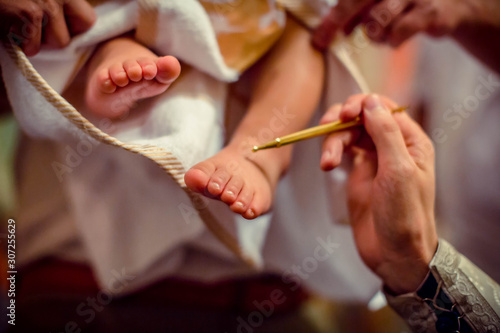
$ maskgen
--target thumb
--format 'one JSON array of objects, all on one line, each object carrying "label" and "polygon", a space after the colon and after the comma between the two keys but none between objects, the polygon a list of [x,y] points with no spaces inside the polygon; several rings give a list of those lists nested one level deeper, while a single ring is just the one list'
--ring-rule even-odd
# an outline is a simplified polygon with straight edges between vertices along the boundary
[{"label": "thumb", "polygon": [[379,164],[384,165],[387,163],[396,164],[400,163],[402,159],[411,158],[405,143],[404,138],[398,124],[387,107],[383,105],[378,95],[369,95],[363,104],[364,118],[365,128],[375,145],[377,152]]}]

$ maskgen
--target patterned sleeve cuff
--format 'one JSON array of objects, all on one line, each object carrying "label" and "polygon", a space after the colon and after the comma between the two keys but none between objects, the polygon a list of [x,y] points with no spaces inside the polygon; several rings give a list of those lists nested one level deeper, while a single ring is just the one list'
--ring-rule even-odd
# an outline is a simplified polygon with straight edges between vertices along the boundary
[{"label": "patterned sleeve cuff", "polygon": [[[416,292],[396,296],[392,295],[386,290],[383,290],[389,304],[408,324],[414,332],[500,332],[500,320],[498,314],[500,289],[498,285],[458,252],[446,241],[440,239],[438,248],[430,264],[430,269],[429,273]],[[485,294],[485,288],[490,290]]]}]

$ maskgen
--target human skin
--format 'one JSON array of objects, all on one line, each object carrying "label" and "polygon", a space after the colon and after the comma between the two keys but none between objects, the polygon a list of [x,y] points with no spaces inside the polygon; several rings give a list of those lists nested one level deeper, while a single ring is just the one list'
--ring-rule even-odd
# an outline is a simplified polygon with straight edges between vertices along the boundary
[{"label": "human skin", "polygon": [[[253,141],[260,129],[273,128],[273,135],[280,136],[301,129],[307,125],[318,103],[322,88],[324,68],[322,54],[311,46],[309,33],[290,18],[281,39],[256,67],[251,101],[246,114],[233,135],[228,145],[214,156],[197,164],[186,173],[185,178],[186,184],[190,189],[225,203],[235,212],[248,219],[253,219],[267,212],[271,207],[275,188],[279,179],[288,167],[291,155],[291,147],[278,150],[252,153],[252,146],[264,143]],[[94,115],[114,119],[124,116],[137,100],[154,96],[164,92],[179,74],[180,68],[176,59],[172,57],[159,57],[129,37],[124,36],[102,44],[93,55],[88,67],[88,77],[85,99],[87,107]],[[291,118],[286,126],[273,127],[276,108],[279,112],[286,111],[286,117]],[[153,66],[156,73],[148,73]]]},{"label": "human skin", "polygon": [[[349,35],[357,25],[365,25],[368,38],[397,47],[418,33],[425,33],[433,37],[448,36],[453,38],[476,57],[495,70],[500,73],[500,11],[500,2],[489,0],[384,0],[380,1],[370,0],[339,0],[338,5],[332,8],[314,34],[313,43],[317,48],[324,49],[330,43],[338,31],[342,31]],[[378,24],[377,28],[372,31],[368,29],[370,24]]]},{"label": "human skin", "polygon": [[[310,34],[290,17],[284,32],[279,41],[257,65],[250,104],[246,113],[226,147],[213,157],[196,165],[186,173],[185,180],[189,188],[206,196],[223,201],[235,212],[248,219],[253,219],[265,213],[271,208],[275,189],[279,179],[287,169],[291,159],[292,147],[286,146],[279,149],[265,150],[253,153],[252,146],[266,143],[254,138],[262,129],[272,130],[274,136],[279,137],[306,127],[319,101],[323,85],[324,63],[322,54],[310,46]],[[275,111],[286,112],[288,119],[286,126],[273,126]]]},{"label": "human skin", "polygon": [[96,17],[93,9],[87,1],[83,0],[0,0],[0,38],[5,41],[13,41],[20,45],[27,56],[32,56],[38,53],[42,44],[57,48],[63,47],[69,44],[71,37],[87,31],[94,24]]},{"label": "human skin", "polygon": [[147,48],[128,36],[122,36],[106,42],[100,45],[90,59],[87,74],[87,81],[85,95],[85,102],[90,112],[99,117],[114,119],[125,117],[138,100],[159,95],[167,90],[180,74],[181,68],[179,61],[171,56],[159,57]]},{"label": "human skin", "polygon": [[429,265],[437,248],[438,238],[436,233],[434,211],[435,189],[434,166],[434,152],[432,143],[418,124],[405,113],[391,114],[390,109],[396,107],[395,103],[386,98],[373,95],[355,95],[342,104],[333,105],[325,115],[321,122],[328,122],[339,119],[349,121],[362,114],[365,130],[358,129],[330,135],[324,142],[321,166],[323,170],[330,170],[340,165],[343,152],[350,152],[352,159],[352,169],[349,175],[347,189],[349,214],[355,241],[359,254],[367,266],[383,280],[385,286],[394,294],[400,294],[416,291],[429,271]]}]

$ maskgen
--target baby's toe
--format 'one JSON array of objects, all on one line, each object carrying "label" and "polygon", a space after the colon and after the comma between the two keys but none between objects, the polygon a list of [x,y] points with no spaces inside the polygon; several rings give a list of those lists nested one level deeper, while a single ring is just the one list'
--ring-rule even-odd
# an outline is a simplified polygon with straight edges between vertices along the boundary
[{"label": "baby's toe", "polygon": [[224,169],[226,168],[220,168],[215,171],[211,177],[211,178],[208,184],[207,189],[210,194],[216,196],[220,196],[225,188],[227,183],[231,179],[231,175]]},{"label": "baby's toe", "polygon": [[135,60],[129,60],[124,62],[123,67],[128,77],[131,81],[136,82],[140,81],[142,78],[142,69],[138,62]]},{"label": "baby's toe", "polygon": [[171,56],[165,56],[157,59],[156,63],[158,72],[157,71],[156,80],[160,83],[165,84],[169,84],[173,82],[180,75],[181,67],[179,61],[175,57]]},{"label": "baby's toe", "polygon": [[157,66],[155,62],[152,58],[148,58],[144,57],[143,58],[139,58],[137,61],[141,67],[142,68],[142,72],[143,78],[147,80],[151,80],[154,79],[157,73]]},{"label": "baby's toe", "polygon": [[242,215],[243,217],[250,220],[250,219],[254,219],[259,216],[255,211],[254,209],[250,208],[249,207]]},{"label": "baby's toe", "polygon": [[98,71],[96,78],[96,83],[99,90],[100,91],[104,93],[108,93],[110,94],[116,91],[116,86],[113,82],[110,77],[109,70],[108,68],[102,68],[102,69]]},{"label": "baby's toe", "polygon": [[209,180],[215,169],[215,167],[211,164],[201,163],[194,166],[186,172],[184,179],[187,187],[194,191],[202,194],[206,194],[206,189],[208,185]]},{"label": "baby's toe", "polygon": [[260,197],[257,193],[253,198],[252,202],[248,205],[248,209],[241,215],[247,219],[253,219],[258,217],[264,213],[265,212],[269,210],[269,203],[262,200],[261,195]]},{"label": "baby's toe", "polygon": [[124,69],[122,63],[116,63],[111,66],[109,70],[109,73],[112,80],[117,86],[122,87],[126,86],[129,82],[129,80],[127,74]]},{"label": "baby's toe", "polygon": [[252,190],[247,186],[243,186],[243,187],[235,202],[234,203],[230,205],[230,209],[234,212],[240,214],[242,214],[246,212],[249,206],[249,204],[252,200],[254,194]]},{"label": "baby's toe", "polygon": [[233,204],[235,202],[243,187],[243,180],[240,176],[234,175],[232,177],[225,187],[223,192],[221,195],[221,200],[225,203],[229,205]]}]

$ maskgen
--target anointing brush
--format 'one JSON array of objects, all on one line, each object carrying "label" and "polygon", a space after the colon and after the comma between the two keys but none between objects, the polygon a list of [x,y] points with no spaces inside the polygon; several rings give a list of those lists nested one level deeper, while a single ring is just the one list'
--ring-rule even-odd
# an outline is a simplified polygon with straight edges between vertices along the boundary
[{"label": "anointing brush", "polygon": [[[333,122],[313,127],[306,129],[281,137],[277,138],[274,140],[259,146],[254,146],[252,150],[254,152],[265,149],[274,148],[278,148],[285,145],[291,144],[296,142],[339,131],[362,125],[363,124],[362,120],[358,115],[354,120],[346,122],[338,121]],[[392,110],[391,113],[406,111],[408,108],[408,106],[402,106]]]}]

